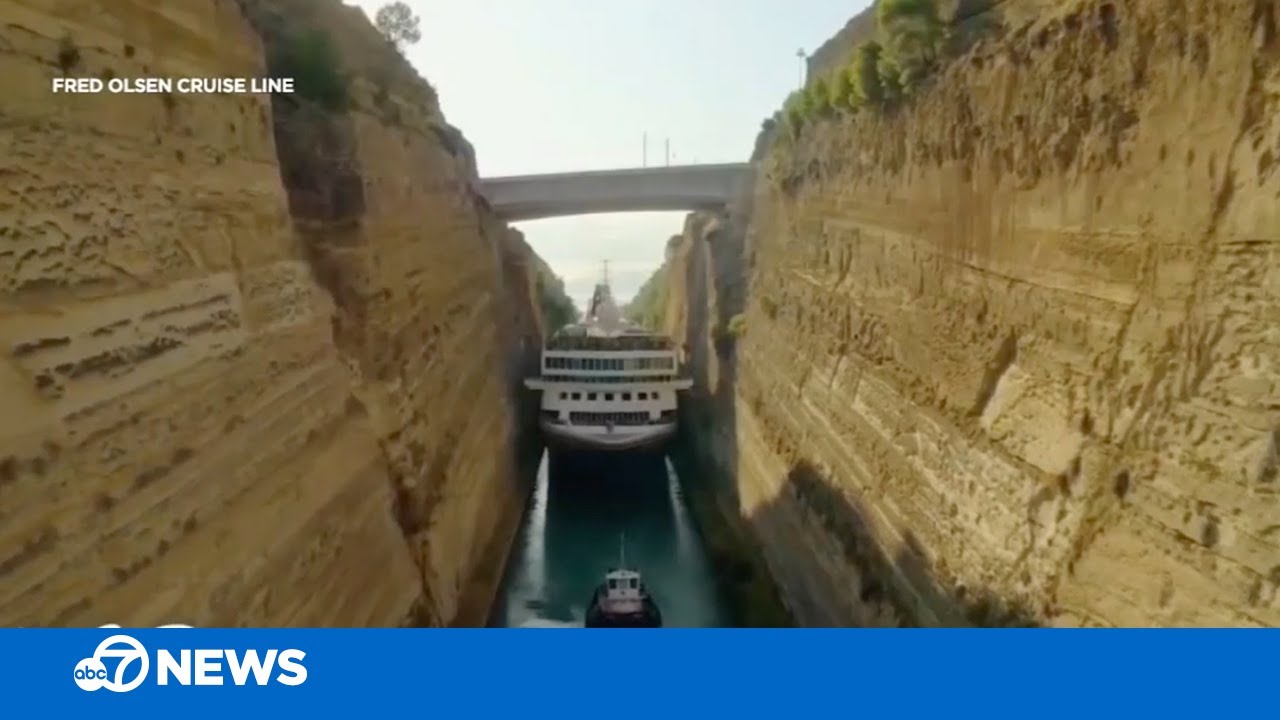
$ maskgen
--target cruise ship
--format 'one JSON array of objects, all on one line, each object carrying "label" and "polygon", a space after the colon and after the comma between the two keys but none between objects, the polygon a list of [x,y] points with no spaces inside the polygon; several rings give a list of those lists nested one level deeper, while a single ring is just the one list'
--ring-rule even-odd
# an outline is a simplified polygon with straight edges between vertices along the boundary
[{"label": "cruise ship", "polygon": [[549,447],[562,451],[661,451],[677,430],[678,392],[690,388],[693,380],[681,376],[678,351],[670,339],[641,329],[623,319],[610,290],[607,273],[602,283],[597,285],[582,323],[560,329],[544,344],[539,377],[526,379],[526,386],[541,393],[539,424]]}]

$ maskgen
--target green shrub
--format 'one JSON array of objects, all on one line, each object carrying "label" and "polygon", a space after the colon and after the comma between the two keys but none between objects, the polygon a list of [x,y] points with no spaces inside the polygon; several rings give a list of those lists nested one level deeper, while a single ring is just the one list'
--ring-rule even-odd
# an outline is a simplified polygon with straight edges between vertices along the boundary
[{"label": "green shrub", "polygon": [[[624,310],[624,316],[629,320],[650,330],[661,331],[666,315],[668,296],[668,268],[666,264],[657,269],[642,285]],[[668,251],[683,238],[677,235],[670,238],[667,244]]]},{"label": "green shrub", "polygon": [[811,114],[820,115],[827,114],[832,108],[828,92],[828,80],[820,77],[813,82],[806,90],[807,101]]},{"label": "green shrub", "polygon": [[564,326],[578,322],[580,315],[574,301],[565,294],[563,282],[557,277],[539,272],[535,280],[538,299],[545,333],[549,335]]},{"label": "green shrub", "polygon": [[728,323],[728,331],[730,335],[736,338],[742,337],[746,331],[746,319],[744,315],[740,313],[732,317]]},{"label": "green shrub", "polygon": [[858,104],[881,105],[885,100],[885,88],[881,76],[881,62],[882,46],[877,42],[871,41],[861,45],[856,49],[853,62],[849,70],[852,80],[853,90]]},{"label": "green shrub", "polygon": [[860,104],[855,96],[853,68],[847,66],[838,69],[832,76],[827,86],[829,106],[838,111],[845,111],[856,110]]},{"label": "green shrub", "polygon": [[336,111],[344,110],[348,103],[348,79],[341,70],[341,63],[338,51],[327,34],[315,30],[301,35],[292,35],[281,44],[277,61],[273,66],[279,69],[276,75],[295,79],[295,94],[328,109]]},{"label": "green shrub", "polygon": [[794,91],[789,95],[784,103],[783,109],[786,125],[793,135],[801,129],[808,113],[807,106],[807,95],[802,91]]},{"label": "green shrub", "polygon": [[902,82],[902,70],[894,58],[882,55],[878,64],[880,83],[883,93],[885,102],[892,103],[897,101],[903,97],[904,93]]},{"label": "green shrub", "polygon": [[880,0],[877,6],[877,20],[879,33],[887,55],[897,68],[896,81],[906,91],[913,89],[935,69],[941,52],[947,39],[947,27],[939,12],[936,0]]}]

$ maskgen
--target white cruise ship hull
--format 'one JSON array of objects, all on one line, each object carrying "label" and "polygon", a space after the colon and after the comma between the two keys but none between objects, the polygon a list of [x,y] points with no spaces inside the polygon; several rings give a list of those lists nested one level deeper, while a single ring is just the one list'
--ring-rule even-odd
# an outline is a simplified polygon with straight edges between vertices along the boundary
[{"label": "white cruise ship hull", "polygon": [[618,452],[657,451],[663,450],[676,433],[676,423],[644,426],[616,426],[611,429],[600,426],[574,426],[543,419],[539,424],[548,444],[558,449],[572,451]]}]

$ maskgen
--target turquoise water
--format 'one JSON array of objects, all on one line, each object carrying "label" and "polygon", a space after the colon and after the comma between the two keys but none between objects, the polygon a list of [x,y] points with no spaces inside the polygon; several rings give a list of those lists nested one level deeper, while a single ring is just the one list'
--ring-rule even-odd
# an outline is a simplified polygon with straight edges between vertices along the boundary
[{"label": "turquoise water", "polygon": [[661,609],[666,627],[724,627],[729,623],[728,611],[714,584],[711,567],[683,497],[675,471],[664,457],[624,456],[587,465],[576,462],[572,464],[544,455],[538,468],[535,490],[509,559],[506,575],[489,624],[496,627],[581,627],[592,591],[609,568],[617,565],[624,549],[627,565],[640,571]]}]

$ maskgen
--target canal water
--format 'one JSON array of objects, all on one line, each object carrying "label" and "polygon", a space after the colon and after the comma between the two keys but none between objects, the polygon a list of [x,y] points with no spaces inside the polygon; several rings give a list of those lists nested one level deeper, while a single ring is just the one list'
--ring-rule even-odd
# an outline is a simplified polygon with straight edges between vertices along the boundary
[{"label": "canal water", "polygon": [[662,457],[621,456],[614,460],[596,460],[592,465],[569,464],[545,453],[537,471],[536,487],[512,551],[503,584],[488,625],[495,627],[582,627],[590,595],[609,569],[617,566],[624,550],[627,565],[639,571],[662,611],[665,627],[723,627],[729,625],[729,611],[714,581],[712,568],[681,491],[679,480],[670,462]]}]

